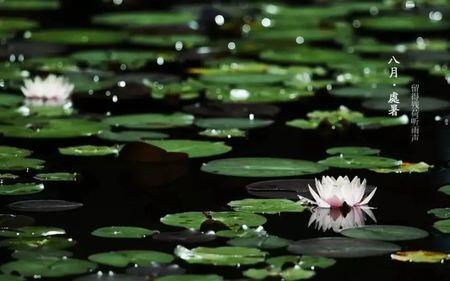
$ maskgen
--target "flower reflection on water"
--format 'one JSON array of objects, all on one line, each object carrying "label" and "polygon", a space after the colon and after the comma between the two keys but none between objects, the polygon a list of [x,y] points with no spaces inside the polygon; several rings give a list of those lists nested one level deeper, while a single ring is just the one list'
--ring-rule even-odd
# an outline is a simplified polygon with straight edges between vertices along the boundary
[{"label": "flower reflection on water", "polygon": [[312,209],[312,213],[308,223],[308,228],[314,223],[315,228],[324,232],[331,229],[335,232],[339,232],[346,228],[350,228],[364,226],[368,216],[372,221],[376,222],[376,218],[374,214],[370,208],[366,207],[353,207],[346,210],[339,208],[321,208],[317,207]]}]

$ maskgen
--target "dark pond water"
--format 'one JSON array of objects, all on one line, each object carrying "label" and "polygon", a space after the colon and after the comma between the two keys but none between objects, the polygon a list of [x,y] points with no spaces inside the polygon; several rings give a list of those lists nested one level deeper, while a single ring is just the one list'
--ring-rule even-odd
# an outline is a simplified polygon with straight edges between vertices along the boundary
[{"label": "dark pond water", "polygon": [[[191,159],[172,168],[163,163],[151,164],[127,164],[113,156],[81,157],[60,155],[56,148],[77,145],[112,145],[117,142],[102,140],[95,137],[63,139],[33,139],[2,137],[0,144],[27,148],[34,151],[33,157],[46,160],[45,172],[72,171],[81,174],[81,179],[75,182],[45,182],[46,189],[40,193],[21,196],[0,196],[2,214],[12,213],[7,204],[21,200],[42,199],[58,199],[83,203],[83,207],[75,210],[49,213],[25,212],[13,212],[33,217],[38,225],[63,228],[78,243],[70,250],[76,258],[85,259],[93,253],[129,249],[156,250],[172,253],[177,243],[157,241],[153,239],[108,239],[91,236],[91,231],[104,226],[137,226],[162,231],[173,231],[177,229],[160,223],[160,218],[168,214],[189,211],[227,211],[229,201],[253,197],[245,190],[246,184],[278,178],[235,177],[210,174],[200,171],[202,164],[217,159],[236,157],[277,157],[318,161],[327,157],[326,149],[338,146],[366,146],[380,149],[383,156],[414,163],[423,161],[435,166],[426,173],[377,173],[363,169],[345,169],[331,168],[322,174],[331,176],[348,175],[367,179],[368,184],[379,188],[370,204],[378,224],[413,226],[427,231],[431,234],[425,239],[395,242],[403,251],[426,250],[450,253],[450,236],[431,227],[437,219],[426,212],[433,208],[449,206],[449,197],[436,190],[450,182],[448,163],[450,159],[450,128],[445,122],[446,110],[420,112],[420,136],[418,141],[411,142],[411,125],[364,130],[352,125],[341,129],[320,128],[315,130],[303,130],[285,125],[286,121],[304,117],[313,110],[334,110],[341,105],[363,112],[369,116],[388,116],[386,112],[363,109],[360,100],[330,96],[325,89],[319,89],[315,96],[286,103],[275,103],[281,111],[273,118],[274,124],[268,127],[249,130],[246,138],[235,138],[223,140],[234,149],[225,155]],[[450,264],[405,263],[391,260],[388,254],[375,257],[340,259],[330,268],[319,270],[313,280],[446,280],[450,277]],[[116,87],[98,91],[92,96],[77,92],[72,99],[75,108],[84,116],[97,116],[155,112],[164,113],[182,111],[184,106],[205,100],[204,97],[186,101],[173,98],[158,100],[150,98],[147,87],[140,85],[130,85],[124,88]],[[76,28],[88,28],[92,15],[109,11],[134,10],[168,10],[174,5],[183,3],[186,10],[190,5],[182,1],[125,1],[125,5],[115,6],[104,1],[63,1],[63,6],[57,11],[32,12],[0,11],[0,16],[18,16],[39,20],[42,29],[55,27]],[[293,240],[341,235],[330,230],[324,232],[307,225],[312,213],[305,211],[301,213],[285,213],[265,216],[268,220],[264,227],[269,234]],[[420,87],[421,97],[433,97],[449,101],[449,86],[443,77],[429,75],[427,71],[408,68],[400,75],[410,75]],[[192,57],[188,55],[189,60],[170,63],[160,66],[151,62],[134,72],[150,72],[166,78],[171,74],[184,79],[189,76],[185,70],[191,67],[200,67],[217,56]],[[221,5],[213,6],[200,1],[203,33],[208,34],[214,43],[222,38],[237,41],[235,27],[221,32],[212,22]],[[202,265],[190,265],[177,258],[175,263],[186,269],[188,273],[214,273],[232,281],[242,278],[242,270],[255,266],[229,267]],[[421,31],[409,33],[359,31],[358,35],[369,35],[392,44],[422,36]],[[69,46],[55,52],[63,57],[82,49],[153,49],[120,43],[106,46]],[[197,135],[200,128],[188,127],[162,130],[173,139],[215,140]],[[199,246],[216,247],[226,245],[226,239],[218,238],[211,242],[186,244],[189,249]],[[24,40],[10,39],[2,45],[1,58],[6,61],[9,52],[17,52],[7,48]],[[2,264],[10,261],[11,250],[0,248]],[[314,46],[337,47],[336,40],[324,40]],[[21,181],[30,181],[34,172],[18,172]],[[237,57],[258,60],[258,53],[248,52]],[[120,99],[115,103],[104,94],[106,90],[118,95]],[[169,34],[178,27],[160,27],[157,32]],[[289,254],[285,249],[269,250],[272,256]],[[444,39],[448,29],[433,33],[431,37]],[[103,271],[125,272],[125,269],[100,266]],[[29,41],[21,45],[22,52],[31,51],[30,57],[36,54],[29,49]],[[381,61],[388,57],[376,53],[369,55]],[[109,64],[106,69],[120,72],[116,64]],[[322,175],[306,175],[299,178],[311,179]],[[74,280],[73,275],[56,280]],[[442,121],[435,121],[438,115],[442,117]],[[366,223],[374,224],[373,220],[367,219]],[[35,53],[52,50],[45,48]],[[448,64],[448,46],[446,51]],[[405,103],[410,101],[407,95]]]}]

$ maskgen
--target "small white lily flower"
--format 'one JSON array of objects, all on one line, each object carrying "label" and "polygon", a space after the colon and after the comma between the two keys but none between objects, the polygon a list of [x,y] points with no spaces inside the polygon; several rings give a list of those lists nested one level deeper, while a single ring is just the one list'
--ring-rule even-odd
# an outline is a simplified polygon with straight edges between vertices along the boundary
[{"label": "small white lily flower", "polygon": [[48,100],[63,101],[68,100],[74,88],[74,85],[68,81],[68,79],[61,76],[57,76],[52,74],[43,79],[38,76],[33,79],[24,79],[24,86],[20,88],[22,92],[27,99],[35,99]]},{"label": "small white lily flower", "polygon": [[359,178],[355,177],[351,182],[347,176],[335,179],[334,177],[324,176],[321,181],[315,179],[315,186],[317,193],[309,184],[308,187],[314,201],[300,196],[300,200],[306,201],[321,208],[337,208],[341,207],[345,204],[350,207],[363,206],[367,205],[374,195],[376,191],[376,187],[368,196],[364,198],[366,187],[366,181],[365,179],[361,182]]}]

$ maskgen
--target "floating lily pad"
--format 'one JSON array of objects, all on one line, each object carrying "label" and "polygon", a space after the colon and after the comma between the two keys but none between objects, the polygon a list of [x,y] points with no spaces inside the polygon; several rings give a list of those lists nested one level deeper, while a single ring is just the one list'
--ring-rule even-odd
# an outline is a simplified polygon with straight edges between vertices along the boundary
[{"label": "floating lily pad", "polygon": [[31,33],[30,40],[35,41],[49,43],[61,44],[80,45],[103,45],[116,44],[121,42],[125,40],[126,34],[121,32],[115,31],[111,31],[91,29],[50,29],[37,31]]},{"label": "floating lily pad", "polygon": [[336,260],[330,258],[315,256],[310,256],[304,255],[302,256],[283,256],[275,257],[267,259],[266,263],[280,269],[287,263],[291,263],[296,264],[305,269],[313,270],[316,268],[327,268],[333,266],[336,262]]},{"label": "floating lily pad", "polygon": [[62,200],[28,200],[24,201],[20,201],[9,204],[8,207],[13,210],[19,211],[30,212],[54,212],[71,210],[79,208],[83,206],[82,203],[66,201]]},{"label": "floating lily pad", "polygon": [[7,173],[0,173],[0,181],[3,180],[12,180],[17,179],[20,177],[16,175],[15,174]]},{"label": "floating lily pad", "polygon": [[69,72],[77,72],[81,69],[77,66],[77,62],[71,58],[65,57],[35,57],[29,59],[25,62],[27,69],[33,69],[41,71],[62,73]]},{"label": "floating lily pad", "polygon": [[18,238],[25,237],[23,238],[39,237],[43,237],[57,235],[62,235],[66,233],[64,229],[54,227],[34,226],[25,226],[20,228],[12,229],[1,229],[0,232],[0,236],[3,237]]},{"label": "floating lily pad", "polygon": [[[19,30],[26,30],[34,28],[38,26],[38,22],[35,21],[30,19],[14,17],[15,18],[9,17],[10,18],[3,17],[1,18],[0,19],[0,31]],[[1,10],[1,5],[0,8]]]},{"label": "floating lily pad", "polygon": [[196,141],[198,140],[154,140],[150,141],[145,142],[163,149],[168,152],[172,152],[185,153],[191,158],[206,157],[223,154],[229,152],[232,148],[226,145],[222,142]]},{"label": "floating lily pad", "polygon": [[323,238],[319,238],[300,240],[291,244],[288,248],[289,251],[297,254],[301,254],[317,256],[341,258],[352,258],[374,256],[382,255],[394,252],[399,251],[400,247],[394,244],[385,242],[353,239],[349,238],[333,237],[325,237]]},{"label": "floating lily pad", "polygon": [[399,117],[381,117],[383,116],[377,117],[379,116],[371,117],[364,117],[356,119],[353,121],[362,129],[377,129],[381,127],[385,127],[396,126],[405,125],[409,123],[409,119],[407,115],[403,115]]},{"label": "floating lily pad", "polygon": [[4,185],[0,185],[0,195],[23,195],[32,194],[40,192],[44,190],[44,185],[42,184],[30,183],[17,183],[19,184]]},{"label": "floating lily pad", "polygon": [[251,279],[260,280],[273,277],[278,277],[288,281],[298,280],[302,280],[311,278],[316,274],[312,271],[306,270],[300,267],[292,267],[284,270],[271,268],[257,269],[249,269],[243,272],[243,275]]},{"label": "floating lily pad", "polygon": [[377,154],[381,151],[378,149],[374,149],[369,147],[355,146],[348,146],[346,147],[335,147],[327,149],[327,154],[333,155],[338,154],[347,156],[348,155],[372,155]]},{"label": "floating lily pad", "polygon": [[99,274],[98,272],[94,274],[87,275],[76,278],[74,281],[148,281],[148,277],[144,276],[138,276],[126,274],[115,273],[111,271],[110,270],[111,274],[106,274],[102,272]]},{"label": "floating lily pad", "polygon": [[368,29],[380,31],[408,32],[429,31],[435,31],[448,29],[450,26],[448,22],[444,20],[433,20],[426,16],[422,16],[405,15],[401,16],[385,16],[379,17],[365,18],[361,19],[361,27]]},{"label": "floating lily pad", "polygon": [[203,102],[189,105],[183,107],[183,110],[196,116],[213,117],[234,117],[247,118],[251,115],[259,117],[271,117],[276,115],[281,111],[278,107],[274,105],[251,103],[235,103],[213,102]]},{"label": "floating lily pad", "polygon": [[0,96],[0,107],[11,107],[15,106],[19,104],[23,101],[23,97],[18,95],[9,94],[1,93]]},{"label": "floating lily pad", "polygon": [[450,185],[446,185],[441,187],[438,189],[438,191],[443,193],[447,195],[450,195]]},{"label": "floating lily pad", "polygon": [[74,118],[69,119],[49,119],[32,121],[30,120],[22,121],[9,125],[0,125],[0,134],[8,137],[25,138],[69,138],[91,136],[100,133],[104,127],[102,123]]},{"label": "floating lily pad", "polygon": [[276,50],[278,51],[270,50],[264,51],[260,54],[260,58],[266,61],[274,62],[278,63],[299,64],[330,64],[352,61],[358,58],[355,55],[336,50],[328,49],[317,49],[300,48],[293,50]]},{"label": "floating lily pad", "polygon": [[155,281],[223,281],[224,279],[220,276],[212,274],[206,275],[198,275],[188,274],[186,275],[180,275],[166,276],[155,279]]},{"label": "floating lily pad", "polygon": [[[103,120],[106,124],[114,126],[118,126],[133,129],[163,129],[181,127],[187,126],[191,125],[194,121],[194,116],[188,114],[178,113],[174,113],[172,114],[140,114],[124,115],[109,117]],[[1,127],[0,130],[1,133]]]},{"label": "floating lily pad", "polygon": [[109,131],[104,131],[100,134],[98,136],[99,138],[112,141],[125,142],[131,142],[142,141],[152,139],[164,139],[169,137],[169,135],[164,133],[147,131],[125,131],[115,132],[111,131],[107,130]]},{"label": "floating lily pad", "polygon": [[[450,107],[450,103],[444,100],[428,97],[420,97],[420,111],[426,112],[433,111],[441,111],[446,109]],[[382,111],[387,111],[387,105],[385,99],[372,99],[362,103],[363,107],[370,109]],[[405,103],[400,102],[398,105],[399,111],[411,111],[411,102],[403,102]]]},{"label": "floating lily pad", "polygon": [[26,259],[38,259],[55,258],[53,257],[60,258],[64,258],[71,257],[73,254],[70,252],[65,250],[53,249],[46,249],[45,248],[41,249],[19,250],[14,251],[11,256],[15,259],[21,260]]},{"label": "floating lily pad", "polygon": [[391,258],[398,261],[408,262],[423,263],[442,263],[446,260],[450,260],[450,256],[448,254],[440,252],[424,251],[402,251],[391,255]]},{"label": "floating lily pad", "polygon": [[215,239],[214,233],[208,232],[206,233],[198,231],[188,229],[188,230],[179,231],[175,232],[164,232],[155,234],[152,238],[155,240],[170,242],[173,242],[181,244],[188,243],[202,243],[211,241]]},{"label": "floating lily pad", "polygon": [[10,214],[0,214],[0,228],[18,228],[31,225],[36,221],[32,218],[27,216]]},{"label": "floating lily pad", "polygon": [[447,220],[441,220],[434,223],[433,226],[435,228],[441,232],[444,233],[450,233],[450,219],[445,219]]},{"label": "floating lily pad", "polygon": [[301,212],[306,209],[299,202],[295,202],[287,199],[253,199],[249,198],[249,199],[238,200],[229,202],[228,205],[236,211],[256,213],[260,213],[275,214],[285,212]]},{"label": "floating lily pad", "polygon": [[186,25],[197,18],[192,13],[176,12],[130,12],[110,13],[94,16],[93,21],[94,23],[99,24],[126,27],[130,28],[133,27],[156,26],[167,25]]},{"label": "floating lily pad", "polygon": [[246,226],[239,227],[241,228],[230,230],[221,230],[216,232],[215,235],[219,237],[228,238],[242,238],[257,237],[267,235],[267,233],[262,226],[260,226],[256,228],[249,228]]},{"label": "floating lily pad", "polygon": [[42,181],[76,181],[79,174],[75,173],[60,172],[56,172],[54,173],[40,173],[34,176],[35,179]]},{"label": "floating lily pad", "polygon": [[393,241],[400,241],[420,239],[428,236],[428,233],[425,231],[417,228],[405,226],[387,225],[369,225],[353,228],[348,228],[344,229],[341,233],[343,235],[351,238],[362,239],[374,240]]},{"label": "floating lily pad", "polygon": [[276,158],[232,158],[216,160],[206,163],[200,169],[205,172],[216,174],[232,176],[251,177],[272,177],[295,176],[319,173],[327,169],[323,165],[308,161],[303,160]]},{"label": "floating lily pad", "polygon": [[190,250],[181,246],[177,246],[175,250],[175,255],[189,263],[196,264],[207,264],[227,266],[247,265],[254,264],[264,261],[265,257],[267,253],[255,248],[239,247],[219,247],[215,248],[201,247],[195,248]]},{"label": "floating lily pad", "polygon": [[152,82],[145,82],[143,83],[151,89],[151,96],[156,99],[161,99],[166,98],[170,99],[171,97],[178,98],[182,100],[189,100],[197,98],[200,96],[200,92],[206,87],[201,83],[193,79],[189,79],[179,82],[165,83],[150,81]]},{"label": "floating lily pad", "polygon": [[411,163],[403,162],[400,166],[392,168],[384,168],[370,169],[378,173],[421,173],[428,172],[430,168],[434,167],[424,162],[415,163]]},{"label": "floating lily pad", "polygon": [[65,249],[71,247],[75,244],[74,240],[70,238],[66,238],[56,237],[51,236],[49,237],[40,237],[20,238],[8,239],[0,241],[0,247],[6,247],[10,249],[17,250],[33,250],[52,249],[50,250],[59,249]]},{"label": "floating lily pad", "polygon": [[270,235],[265,236],[247,237],[242,237],[231,239],[226,243],[232,246],[245,247],[253,248],[268,249],[275,249],[287,247],[291,241],[286,239]]},{"label": "floating lily pad", "polygon": [[428,214],[432,214],[437,217],[443,219],[450,219],[450,208],[435,208],[428,211]]},{"label": "floating lily pad", "polygon": [[319,161],[319,163],[327,166],[340,168],[361,169],[387,168],[397,167],[402,164],[402,161],[390,158],[374,156],[354,155],[350,155],[346,156],[335,156],[327,158],[323,160]]},{"label": "floating lily pad", "polygon": [[200,81],[207,83],[226,84],[238,85],[242,84],[246,85],[265,84],[273,84],[280,83],[287,78],[285,75],[275,74],[253,73],[220,73],[218,74],[212,74],[204,75],[200,76]]},{"label": "floating lily pad", "polygon": [[88,145],[84,145],[82,146],[76,146],[60,148],[58,149],[59,153],[60,153],[64,155],[79,156],[97,156],[114,155],[118,155],[120,149],[116,146],[102,146]]},{"label": "floating lily pad", "polygon": [[107,252],[90,255],[88,259],[92,261],[100,264],[118,267],[125,267],[129,264],[134,264],[139,266],[143,266],[148,265],[154,263],[169,263],[173,261],[173,256],[162,252],[143,250],[126,250],[124,251]]},{"label": "floating lily pad", "polygon": [[200,134],[198,135],[214,138],[239,138],[244,137],[246,136],[246,132],[242,130],[233,128],[234,129],[206,129],[198,133]]},{"label": "floating lily pad", "polygon": [[127,273],[136,276],[144,276],[147,278],[148,276],[155,277],[170,276],[177,275],[181,275],[185,273],[185,270],[179,266],[175,264],[162,264],[152,263],[152,264],[144,266],[131,267],[126,270]]},{"label": "floating lily pad", "polygon": [[0,281],[25,281],[25,279],[23,277],[19,276],[12,275],[6,274],[0,274]]},{"label": "floating lily pad", "polygon": [[185,212],[183,213],[169,214],[161,218],[161,222],[168,225],[187,228],[192,229],[200,229],[202,226],[202,224],[210,220],[217,221],[222,223],[227,226],[231,228],[235,228],[244,225],[251,227],[254,227],[262,225],[266,222],[266,219],[262,216],[256,214],[240,212],[210,212],[206,213],[198,212]]},{"label": "floating lily pad", "polygon": [[351,87],[337,88],[330,91],[332,95],[340,97],[353,98],[367,99],[372,98],[385,98],[387,94],[392,93],[394,90],[400,97],[408,95],[410,89],[404,88],[392,87],[385,85],[377,85],[377,87],[370,87],[366,86],[366,87],[361,86],[357,87]]},{"label": "floating lily pad", "polygon": [[99,228],[90,233],[94,236],[105,238],[120,238],[139,239],[147,237],[153,235],[159,231],[138,227],[124,226],[112,226],[110,227],[105,227]]},{"label": "floating lily pad", "polygon": [[175,48],[177,50],[192,48],[198,46],[204,45],[208,43],[208,38],[202,35],[196,34],[182,34],[178,35],[174,34],[175,35],[134,35],[130,38],[130,42],[135,44],[148,46],[161,47]]},{"label": "floating lily pad", "polygon": [[44,160],[29,158],[1,158],[0,165],[0,170],[9,170],[16,171],[32,169],[37,169],[35,170],[43,169],[45,161]]},{"label": "floating lily pad", "polygon": [[0,158],[13,158],[15,157],[20,158],[29,156],[32,152],[32,151],[25,149],[15,147],[7,146],[0,146]]},{"label": "floating lily pad", "polygon": [[29,259],[14,261],[4,264],[0,268],[3,272],[8,274],[17,272],[26,277],[40,276],[43,277],[59,277],[84,273],[92,271],[98,266],[96,264],[91,262],[77,259],[67,258],[66,259],[54,258],[49,258],[45,259]]},{"label": "floating lily pad", "polygon": [[201,128],[218,129],[248,129],[259,128],[269,126],[274,122],[272,120],[262,119],[237,118],[205,118],[203,119],[196,119],[195,125]]},{"label": "floating lily pad", "polygon": [[55,10],[59,8],[61,3],[57,0],[4,0],[0,2],[0,10],[19,11],[25,10],[29,11],[34,10]]},{"label": "floating lily pad", "polygon": [[287,102],[295,101],[302,97],[309,97],[314,95],[314,92],[291,88],[272,86],[248,86],[246,83],[245,86],[241,85],[235,87],[225,86],[208,86],[206,93],[206,98],[210,100],[216,100],[228,103],[264,103]]}]

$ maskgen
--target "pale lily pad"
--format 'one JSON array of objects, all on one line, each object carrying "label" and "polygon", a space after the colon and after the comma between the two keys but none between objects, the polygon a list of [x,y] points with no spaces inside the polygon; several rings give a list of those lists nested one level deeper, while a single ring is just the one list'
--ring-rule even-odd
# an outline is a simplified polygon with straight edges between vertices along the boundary
[{"label": "pale lily pad", "polygon": [[103,45],[116,44],[121,42],[125,40],[126,34],[121,32],[115,31],[111,31],[91,29],[50,29],[46,30],[43,30],[32,32],[29,40],[48,43],[62,44],[79,45]]},{"label": "pale lily pad", "polygon": [[185,212],[183,213],[169,214],[161,218],[161,222],[168,225],[187,228],[192,229],[200,229],[202,226],[202,224],[208,221],[217,221],[221,223],[230,228],[238,228],[244,225],[250,227],[254,227],[262,225],[266,222],[266,219],[262,216],[256,214],[240,212],[210,212],[206,213],[200,212]]},{"label": "pale lily pad", "polygon": [[59,172],[55,172],[53,173],[40,173],[34,176],[35,179],[42,181],[76,181],[79,174],[75,173]]},{"label": "pale lily pad", "polygon": [[88,259],[92,261],[100,264],[118,267],[125,267],[129,264],[134,264],[139,266],[143,266],[148,265],[154,263],[169,263],[173,261],[173,256],[162,252],[143,250],[126,250],[122,251],[108,252],[94,254],[89,256]]},{"label": "pale lily pad", "polygon": [[206,129],[198,133],[200,134],[198,135],[214,138],[241,138],[246,136],[246,132],[242,130],[234,128],[230,129]]},{"label": "pale lily pad", "polygon": [[35,170],[43,169],[45,161],[44,160],[29,158],[1,158],[0,165],[0,170],[11,170],[16,171],[32,169],[37,169]]},{"label": "pale lily pad", "polygon": [[27,200],[25,201],[20,201],[9,204],[8,207],[13,210],[19,211],[30,212],[53,212],[73,210],[82,207],[83,205],[82,203],[60,200]]},{"label": "pale lily pad", "polygon": [[66,238],[56,237],[51,236],[49,237],[40,237],[20,238],[8,239],[0,241],[0,247],[6,247],[10,249],[17,250],[27,250],[58,249],[65,249],[71,247],[75,244],[74,240],[70,238]]},{"label": "pale lily pad", "polygon": [[199,275],[187,274],[185,275],[176,275],[166,276],[155,279],[155,281],[223,281],[224,279],[220,276],[212,274],[206,275]]},{"label": "pale lily pad", "polygon": [[124,226],[111,226],[109,227],[105,227],[99,228],[90,233],[94,236],[105,238],[120,238],[137,239],[141,239],[154,234],[159,231],[138,227]]},{"label": "pale lily pad", "polygon": [[411,163],[403,162],[399,167],[389,168],[384,168],[370,169],[378,173],[421,173],[428,172],[430,168],[434,167],[424,162],[415,163]]},{"label": "pale lily pad", "polygon": [[11,11],[20,11],[25,10],[23,11],[42,10],[55,10],[59,8],[61,3],[57,0],[4,0],[0,2],[0,10]]},{"label": "pale lily pad", "polygon": [[264,103],[287,102],[295,101],[303,97],[309,97],[314,95],[313,91],[309,91],[291,88],[272,86],[265,86],[250,85],[245,84],[234,87],[228,86],[207,86],[206,98],[210,100],[216,100],[228,103]]},{"label": "pale lily pad", "polygon": [[446,185],[441,187],[438,189],[438,191],[443,193],[447,195],[450,195],[450,185]]},{"label": "pale lily pad", "polygon": [[232,176],[251,177],[273,177],[296,176],[319,173],[327,169],[325,166],[314,162],[292,159],[254,157],[256,158],[232,158],[216,160],[206,163],[200,169],[205,172],[216,174]]},{"label": "pale lily pad", "polygon": [[374,156],[354,155],[350,155],[346,156],[335,156],[329,157],[323,160],[319,161],[319,163],[330,167],[342,168],[357,169],[364,169],[387,168],[391,168],[399,166],[402,164],[402,161],[390,158]]},{"label": "pale lily pad", "polygon": [[[118,126],[133,129],[161,129],[181,127],[187,126],[191,125],[194,121],[194,116],[188,114],[178,113],[171,114],[142,114],[122,115],[109,117],[103,120],[107,125]],[[0,130],[1,133],[1,127]]]},{"label": "pale lily pad", "polygon": [[255,248],[239,247],[219,247],[215,248],[201,247],[195,248],[190,250],[181,246],[177,246],[175,250],[175,255],[189,263],[194,264],[208,264],[226,266],[249,265],[258,263],[264,261],[267,253]]},{"label": "pale lily pad", "polygon": [[42,237],[58,235],[62,235],[66,234],[65,230],[60,228],[53,227],[37,226],[25,226],[20,228],[12,229],[1,229],[0,232],[0,237],[21,238]]},{"label": "pale lily pad", "polygon": [[118,155],[119,151],[119,150],[118,146],[102,146],[88,145],[85,145],[81,146],[76,146],[60,148],[58,149],[59,153],[64,154],[62,155],[79,156],[97,156],[114,155]]},{"label": "pale lily pad", "polygon": [[445,219],[447,220],[442,220],[438,221],[433,224],[433,227],[440,231],[440,232],[450,234],[450,219]]},{"label": "pale lily pad", "polygon": [[67,258],[63,259],[57,258],[49,258],[45,259],[29,259],[14,261],[4,264],[0,268],[3,272],[8,274],[17,272],[26,277],[40,276],[43,277],[62,277],[64,276],[80,274],[92,271],[98,266],[95,263],[77,259]]},{"label": "pale lily pad", "polygon": [[218,129],[249,129],[265,127],[270,126],[273,122],[272,120],[262,119],[238,118],[206,118],[202,119],[196,119],[195,125],[201,128]]},{"label": "pale lily pad", "polygon": [[212,156],[223,154],[229,152],[232,148],[226,145],[222,142],[196,141],[198,140],[153,140],[149,141],[146,141],[146,143],[156,146],[165,150],[168,152],[177,152],[186,153],[191,158],[207,157]]},{"label": "pale lily pad", "polygon": [[423,16],[417,15],[404,15],[402,16],[388,16],[365,18],[361,19],[361,27],[368,29],[380,31],[407,32],[431,31],[435,31],[444,30],[450,28],[450,24],[444,20],[431,20],[428,16],[422,15]]},{"label": "pale lily pad", "polygon": [[18,184],[4,185],[0,185],[0,195],[9,195],[7,196],[14,195],[25,195],[32,194],[40,192],[44,190],[44,185],[42,184],[30,183],[16,183]]},{"label": "pale lily pad", "polygon": [[402,251],[391,255],[391,258],[395,260],[404,262],[427,263],[442,263],[446,260],[450,260],[450,256],[448,254],[440,252],[425,251],[419,250],[421,251]]},{"label": "pale lily pad", "polygon": [[248,237],[242,237],[231,239],[226,243],[232,246],[253,248],[268,249],[273,249],[284,248],[288,246],[291,241],[286,239],[275,236],[269,235],[264,236]]},{"label": "pale lily pad", "polygon": [[192,13],[178,12],[144,12],[138,11],[136,12],[126,12],[110,13],[98,15],[93,17],[93,22],[97,24],[108,25],[131,28],[138,27],[152,26],[171,25],[186,25],[197,18]]},{"label": "pale lily pad", "polygon": [[387,225],[370,225],[353,228],[347,228],[340,232],[342,235],[353,238],[360,239],[376,240],[391,241],[400,241],[420,239],[428,236],[428,233],[425,231],[417,228],[405,226]]},{"label": "pale lily pad", "polygon": [[378,149],[374,149],[369,147],[357,146],[347,146],[345,147],[336,147],[330,148],[326,150],[327,154],[334,155],[336,154],[348,156],[346,155],[370,155],[379,154],[380,150]]},{"label": "pale lily pad", "polygon": [[437,217],[443,219],[450,219],[450,208],[435,208],[428,211],[428,214],[432,214]]},{"label": "pale lily pad", "polygon": [[275,214],[285,212],[301,212],[305,210],[305,207],[301,203],[292,201],[287,199],[254,199],[250,198],[248,199],[238,200],[229,202],[228,205],[236,211],[258,213]]},{"label": "pale lily pad", "polygon": [[32,151],[25,149],[9,146],[0,146],[0,157],[1,159],[6,158],[15,158],[13,157],[22,158],[31,155]]},{"label": "pale lily pad", "polygon": [[148,131],[123,131],[117,132],[111,131],[107,130],[109,131],[104,131],[100,134],[98,136],[99,138],[112,141],[125,142],[131,142],[142,141],[152,139],[164,139],[169,137],[169,135],[164,133]]},{"label": "pale lily pad", "polygon": [[0,107],[11,107],[15,106],[19,104],[23,101],[23,97],[18,95],[9,94],[1,93],[0,96]]},{"label": "pale lily pad", "polygon": [[289,251],[297,254],[301,254],[317,256],[343,258],[352,258],[374,256],[382,255],[394,252],[399,251],[400,247],[394,244],[386,242],[354,239],[337,237],[325,237],[321,238],[317,238],[302,240],[292,243],[288,248]]}]

